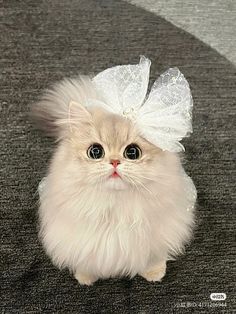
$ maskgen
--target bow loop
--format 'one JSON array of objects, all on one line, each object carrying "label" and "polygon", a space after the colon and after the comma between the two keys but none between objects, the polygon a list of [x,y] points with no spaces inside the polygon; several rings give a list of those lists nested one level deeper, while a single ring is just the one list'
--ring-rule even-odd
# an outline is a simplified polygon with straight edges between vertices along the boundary
[{"label": "bow loop", "polygon": [[140,63],[136,65],[126,65],[116,66],[105,70],[95,76],[93,80],[98,90],[103,97],[105,103],[111,108],[112,112],[116,113],[121,114],[131,108],[137,109],[141,106],[146,96],[149,78],[149,73],[151,61],[146,58],[142,56],[140,59]]}]

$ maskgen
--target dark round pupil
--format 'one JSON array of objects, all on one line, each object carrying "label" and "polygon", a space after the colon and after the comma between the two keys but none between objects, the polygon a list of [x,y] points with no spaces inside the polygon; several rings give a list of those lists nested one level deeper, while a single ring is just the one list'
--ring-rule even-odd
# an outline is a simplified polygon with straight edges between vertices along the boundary
[{"label": "dark round pupil", "polygon": [[104,153],[103,147],[101,145],[97,144],[93,144],[92,147],[91,145],[88,151],[88,156],[93,159],[99,159],[103,157]]},{"label": "dark round pupil", "polygon": [[125,151],[125,156],[126,158],[134,160],[134,159],[138,159],[140,157],[141,153],[140,148],[135,145],[131,145],[127,146],[127,147]]}]

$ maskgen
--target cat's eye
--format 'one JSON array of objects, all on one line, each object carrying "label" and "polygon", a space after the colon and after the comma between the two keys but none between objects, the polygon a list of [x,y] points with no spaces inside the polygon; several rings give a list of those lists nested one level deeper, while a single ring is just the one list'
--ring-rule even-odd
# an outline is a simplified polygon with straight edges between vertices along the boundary
[{"label": "cat's eye", "polygon": [[138,145],[136,144],[131,144],[127,146],[124,151],[124,157],[128,159],[135,160],[140,158],[142,154],[142,152]]},{"label": "cat's eye", "polygon": [[105,153],[103,148],[102,145],[98,144],[99,143],[95,143],[91,145],[88,149],[87,154],[89,158],[94,159],[100,159],[104,157]]}]

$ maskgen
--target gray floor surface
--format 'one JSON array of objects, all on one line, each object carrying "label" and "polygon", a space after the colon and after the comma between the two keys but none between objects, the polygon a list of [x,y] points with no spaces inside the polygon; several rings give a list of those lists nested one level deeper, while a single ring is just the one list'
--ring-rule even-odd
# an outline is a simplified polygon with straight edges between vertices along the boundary
[{"label": "gray floor surface", "polygon": [[236,38],[235,34],[236,30],[236,0],[187,0],[189,1],[180,0],[125,0],[128,2],[136,5],[164,18],[178,27],[190,33],[210,46],[215,49],[233,63],[236,64]]}]

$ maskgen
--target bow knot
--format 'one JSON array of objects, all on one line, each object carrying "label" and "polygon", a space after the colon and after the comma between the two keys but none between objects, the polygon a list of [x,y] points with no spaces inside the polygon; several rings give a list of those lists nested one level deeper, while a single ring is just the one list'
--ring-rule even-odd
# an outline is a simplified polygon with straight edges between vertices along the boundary
[{"label": "bow knot", "polygon": [[126,118],[131,118],[129,119],[134,120],[136,118],[137,112],[134,107],[132,107],[130,108],[124,109],[122,113],[122,115]]}]

